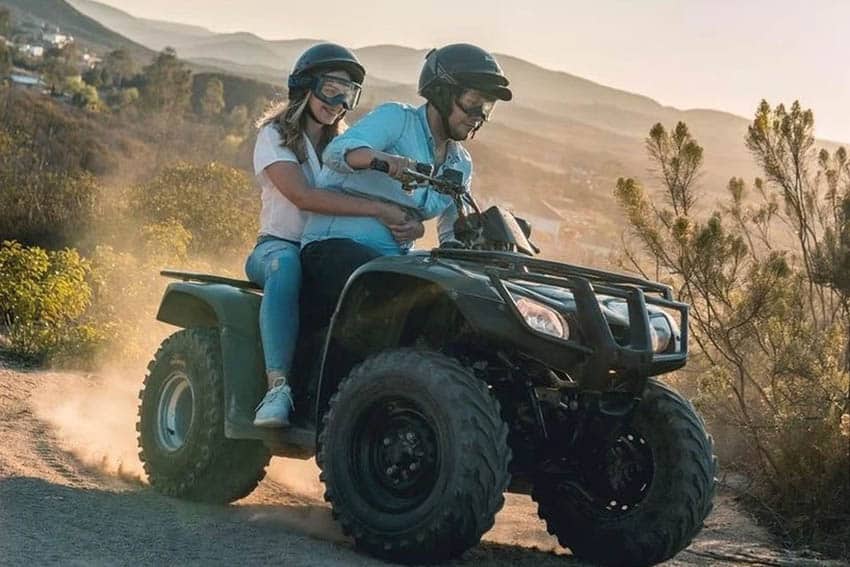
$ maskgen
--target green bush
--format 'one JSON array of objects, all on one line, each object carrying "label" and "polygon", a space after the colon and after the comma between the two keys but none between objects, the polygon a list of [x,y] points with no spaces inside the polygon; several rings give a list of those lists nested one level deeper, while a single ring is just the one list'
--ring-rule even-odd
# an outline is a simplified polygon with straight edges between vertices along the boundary
[{"label": "green bush", "polygon": [[55,358],[91,352],[102,338],[96,328],[84,322],[84,316],[91,302],[91,289],[87,280],[91,267],[75,250],[49,251],[36,247],[25,247],[14,241],[4,241],[0,247],[0,308],[11,348],[16,354],[37,359]]},{"label": "green bush", "polygon": [[163,170],[152,180],[136,187],[132,190],[130,210],[138,214],[151,223],[175,223],[192,234],[188,249],[189,253],[219,257],[229,254],[242,254],[255,238],[258,214],[258,200],[250,178],[242,171],[216,163],[198,166],[185,163],[179,163]]}]

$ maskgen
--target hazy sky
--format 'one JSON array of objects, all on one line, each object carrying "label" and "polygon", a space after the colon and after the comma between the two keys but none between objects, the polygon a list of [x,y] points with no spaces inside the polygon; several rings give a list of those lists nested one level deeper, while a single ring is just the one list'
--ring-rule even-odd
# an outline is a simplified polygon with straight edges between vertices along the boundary
[{"label": "hazy sky", "polygon": [[818,136],[850,143],[850,0],[421,0],[237,0],[99,0],[139,16],[196,24],[218,31],[249,31],[269,39],[322,38],[357,47],[388,42],[420,48],[461,41],[476,43],[488,49],[521,57],[545,67],[566,71],[607,85],[650,96],[663,104],[684,108],[714,108],[750,117],[761,98],[789,103],[796,99],[814,110]]}]

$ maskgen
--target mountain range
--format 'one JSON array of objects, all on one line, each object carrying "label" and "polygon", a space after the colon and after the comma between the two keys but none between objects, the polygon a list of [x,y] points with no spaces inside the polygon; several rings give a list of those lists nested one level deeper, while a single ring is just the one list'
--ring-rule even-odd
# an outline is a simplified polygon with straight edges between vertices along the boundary
[{"label": "mountain range", "polygon": [[[568,73],[546,69],[508,54],[495,54],[515,89],[514,101],[499,106],[493,119],[468,146],[476,162],[476,186],[487,197],[496,198],[532,215],[561,216],[565,235],[557,244],[561,256],[577,260],[616,247],[624,223],[612,195],[616,177],[631,176],[650,181],[643,141],[653,124],[660,122],[669,128],[684,120],[705,150],[705,170],[701,181],[706,207],[725,195],[726,183],[732,175],[750,179],[758,173],[743,141],[750,120],[721,111],[705,109],[683,110],[665,106],[648,97],[605,86]],[[148,57],[168,45],[197,68],[212,69],[280,85],[299,54],[319,39],[267,40],[247,32],[219,33],[197,26],[139,18],[93,0],[0,0],[0,5],[10,5],[15,12],[27,11],[61,27],[93,46],[101,48],[128,47],[139,57]],[[420,104],[414,87],[426,51],[395,45],[375,45],[354,50],[368,70],[363,100],[368,107],[386,99]],[[759,102],[759,93],[753,93],[753,110]]]}]

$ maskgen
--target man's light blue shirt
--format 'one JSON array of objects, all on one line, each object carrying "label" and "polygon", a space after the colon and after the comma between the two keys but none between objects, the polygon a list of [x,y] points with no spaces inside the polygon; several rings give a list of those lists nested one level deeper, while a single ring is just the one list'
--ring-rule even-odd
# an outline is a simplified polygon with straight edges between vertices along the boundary
[{"label": "man's light blue shirt", "polygon": [[[434,142],[427,119],[427,104],[416,108],[402,103],[390,102],[377,107],[328,145],[323,154],[323,168],[317,180],[317,186],[324,189],[371,196],[405,205],[423,220],[438,218],[438,230],[441,243],[454,238],[453,226],[458,215],[452,199],[428,187],[415,188],[411,193],[403,191],[400,182],[382,173],[369,170],[354,171],[345,161],[346,153],[359,148],[367,148],[407,157],[420,162],[434,164],[436,160]],[[399,245],[385,225],[373,217],[353,217],[326,215],[311,213],[305,226],[302,238],[302,247],[313,241],[335,238],[348,238],[370,247],[385,255],[405,254],[409,249],[410,245]],[[451,141],[448,146],[446,158],[436,174],[447,168],[456,169],[463,174],[464,184],[469,188],[472,175],[472,163],[470,155],[461,144]]]}]

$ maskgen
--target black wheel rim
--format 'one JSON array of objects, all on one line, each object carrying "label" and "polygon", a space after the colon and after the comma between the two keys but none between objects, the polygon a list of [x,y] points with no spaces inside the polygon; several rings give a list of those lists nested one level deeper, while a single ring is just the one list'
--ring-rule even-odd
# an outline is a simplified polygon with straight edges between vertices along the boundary
[{"label": "black wheel rim", "polygon": [[602,513],[614,515],[626,514],[640,505],[648,493],[655,473],[655,463],[651,447],[645,438],[637,432],[629,431],[621,434],[600,454],[595,473],[588,478],[587,485],[595,503]]},{"label": "black wheel rim", "polygon": [[436,483],[440,466],[438,439],[434,424],[415,401],[396,397],[381,399],[367,407],[356,421],[351,438],[352,445],[350,465],[350,472],[360,490],[360,495],[368,501],[371,506],[385,512],[402,513],[415,509],[430,495]]},{"label": "black wheel rim", "polygon": [[592,515],[604,518],[613,518],[629,514],[641,505],[649,493],[655,474],[655,459],[649,441],[637,432],[629,430],[620,434],[606,447],[589,450],[570,462],[562,464],[572,471],[568,476],[572,478],[557,483],[558,489],[574,503],[588,510]]}]

